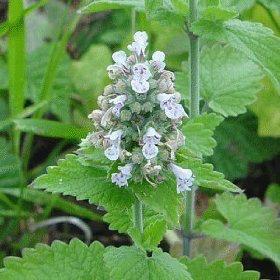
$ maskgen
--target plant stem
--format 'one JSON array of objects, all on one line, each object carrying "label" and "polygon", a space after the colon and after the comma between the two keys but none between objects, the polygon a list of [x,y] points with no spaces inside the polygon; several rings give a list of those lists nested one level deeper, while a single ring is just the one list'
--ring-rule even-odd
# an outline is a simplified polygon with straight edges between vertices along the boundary
[{"label": "plant stem", "polygon": [[131,11],[131,30],[132,38],[136,30],[136,12],[135,8],[132,8]]},{"label": "plant stem", "polygon": [[134,205],[134,226],[139,229],[142,234],[143,232],[143,213],[142,204],[137,198],[136,201]]},{"label": "plant stem", "polygon": [[[199,115],[199,99],[200,101],[199,92],[199,38],[193,33],[189,32],[190,58],[190,92],[191,100],[190,113],[190,117],[193,118]],[[183,244],[183,250],[184,254],[190,257],[191,247],[191,240],[194,222],[195,214],[195,197],[196,189],[194,185],[192,190],[186,194],[186,216],[184,233]],[[189,26],[198,19],[198,0],[190,0],[189,3],[190,9]]]},{"label": "plant stem", "polygon": [[[24,11],[23,0],[12,0],[9,1],[8,14],[8,19],[11,26],[9,30],[8,43],[8,60],[9,82],[9,103],[10,117],[12,118],[17,115],[23,110],[24,106],[25,80],[26,82],[26,68],[25,45],[25,40]],[[15,129],[13,131],[13,136],[14,150],[16,155],[19,155],[20,147],[20,132]]]}]

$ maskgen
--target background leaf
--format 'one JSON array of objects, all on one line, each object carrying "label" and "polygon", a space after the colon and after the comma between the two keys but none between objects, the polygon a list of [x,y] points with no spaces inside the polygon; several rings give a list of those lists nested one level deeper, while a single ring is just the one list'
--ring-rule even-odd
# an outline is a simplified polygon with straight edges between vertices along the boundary
[{"label": "background leaf", "polygon": [[0,280],[12,280],[16,279],[21,280],[39,279],[42,280],[53,279],[68,280],[80,279],[89,280],[93,279],[100,280],[108,279],[108,275],[105,268],[103,260],[104,248],[99,242],[94,242],[88,247],[79,240],[75,239],[68,245],[59,241],[54,242],[51,247],[41,244],[37,245],[35,249],[24,249],[22,258],[9,257],[4,260],[5,268],[0,271]]},{"label": "background leaf", "polygon": [[18,158],[12,153],[12,145],[8,142],[2,137],[0,137],[0,188],[18,187],[20,183],[20,162]]},{"label": "background leaf", "polygon": [[225,42],[246,55],[246,56],[262,66],[265,71],[270,77],[274,83],[274,84],[279,90],[280,73],[279,75],[280,59],[278,52],[280,45],[280,38],[275,36],[271,30],[258,23],[236,20],[230,20],[222,24],[211,24],[211,22],[202,20],[195,23],[192,28],[193,32],[207,39]]},{"label": "background leaf", "polygon": [[218,274],[220,280],[259,280],[259,273],[256,271],[243,271],[243,267],[241,263],[237,262],[232,263],[228,265],[223,261],[219,260],[214,262],[208,265],[204,257],[198,257],[194,259],[187,259],[185,258],[181,260],[187,267],[193,279],[194,280],[212,280],[216,278]]},{"label": "background leaf", "polygon": [[201,224],[200,230],[205,234],[217,239],[221,239],[242,244],[255,250],[279,264],[280,262],[280,225],[273,210],[262,206],[260,201],[255,198],[247,200],[245,195],[238,195],[234,196],[228,193],[224,193],[224,194],[217,196],[214,201],[218,210],[226,220],[228,224],[224,224],[219,220],[210,219]]},{"label": "background leaf", "polygon": [[16,126],[18,130],[25,132],[30,132],[40,136],[60,138],[76,140],[78,141],[86,136],[89,130],[85,128],[80,128],[75,126],[71,124],[67,124],[55,121],[48,120],[32,119],[19,119],[14,121]]},{"label": "background leaf", "polygon": [[242,115],[237,118],[230,118],[225,120],[215,131],[214,137],[217,141],[217,145],[215,149],[214,154],[210,159],[216,169],[224,174],[227,179],[231,180],[244,177],[248,174],[249,163],[260,163],[270,159],[277,155],[280,151],[280,143],[279,139],[274,139],[270,137],[259,137],[257,133],[257,119],[251,114],[245,114],[247,115]]}]

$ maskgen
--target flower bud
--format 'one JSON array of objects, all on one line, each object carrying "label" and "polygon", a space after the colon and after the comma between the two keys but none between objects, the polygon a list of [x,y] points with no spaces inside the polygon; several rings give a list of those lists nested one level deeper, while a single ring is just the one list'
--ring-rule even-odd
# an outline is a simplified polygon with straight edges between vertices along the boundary
[{"label": "flower bud", "polygon": [[154,105],[153,104],[149,102],[145,102],[142,107],[143,112],[149,113],[147,112],[152,112]]},{"label": "flower bud", "polygon": [[136,102],[132,104],[131,107],[131,112],[134,113],[139,114],[141,111],[141,104],[138,102]]},{"label": "flower bud", "polygon": [[106,96],[107,96],[114,93],[114,90],[112,85],[108,85],[104,88],[104,92],[103,95]]},{"label": "flower bud", "polygon": [[130,111],[128,110],[123,110],[120,115],[120,118],[122,122],[129,121],[131,119],[132,115]]}]

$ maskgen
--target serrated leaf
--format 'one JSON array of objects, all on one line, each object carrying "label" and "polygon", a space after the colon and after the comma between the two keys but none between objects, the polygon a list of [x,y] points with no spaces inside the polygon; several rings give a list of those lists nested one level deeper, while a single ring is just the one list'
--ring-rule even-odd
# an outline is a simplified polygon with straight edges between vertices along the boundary
[{"label": "serrated leaf", "polygon": [[12,150],[11,144],[8,142],[2,137],[0,137],[0,188],[19,187],[20,181],[20,161],[16,156],[12,154],[11,150]]},{"label": "serrated leaf", "polygon": [[257,119],[251,114],[246,114],[233,119],[233,118],[226,119],[215,131],[214,137],[217,142],[217,145],[214,151],[214,155],[209,159],[214,165],[216,169],[224,174],[228,180],[232,180],[246,176],[248,169],[250,163],[259,163],[265,160],[269,160],[280,152],[280,140],[266,137],[259,137],[257,133]]},{"label": "serrated leaf", "polygon": [[162,214],[169,223],[173,225],[178,225],[181,212],[182,208],[182,197],[176,193],[176,183],[173,175],[167,173],[166,177],[167,177],[165,181],[159,184],[155,188],[146,182],[142,184],[136,184],[130,185],[133,189],[134,194],[138,197],[138,199],[148,206],[157,213]]},{"label": "serrated leaf", "polygon": [[191,169],[195,177],[195,182],[198,186],[215,190],[224,190],[234,192],[241,192],[240,188],[235,185],[229,181],[225,179],[224,175],[221,173],[213,170],[213,165],[208,163],[203,163],[201,159],[195,158],[191,156],[187,156],[180,153],[178,155],[178,161],[180,165],[184,168]]},{"label": "serrated leaf", "polygon": [[237,51],[229,47],[223,47],[219,45],[216,45],[211,48],[203,48],[201,60],[201,81],[202,85],[201,94],[211,109],[225,116],[234,116],[246,112],[246,106],[253,103],[256,99],[256,93],[262,89],[261,85],[262,73],[259,67]]},{"label": "serrated leaf", "polygon": [[49,137],[69,139],[75,140],[79,140],[85,137],[89,131],[84,128],[80,128],[70,124],[66,124],[61,122],[49,120],[37,119],[19,119],[14,121],[17,129],[24,132],[30,132],[40,136]]},{"label": "serrated leaf", "polygon": [[39,189],[44,189],[49,192],[58,193],[74,196],[79,200],[88,200],[92,203],[102,206],[106,208],[111,206],[118,207],[127,207],[127,205],[132,205],[134,199],[129,189],[119,188],[112,184],[107,175],[107,170],[102,166],[94,166],[96,167],[85,166],[80,163],[78,157],[70,154],[66,156],[66,158],[58,161],[58,166],[48,168],[48,173],[37,178],[33,183],[34,188]]},{"label": "serrated leaf", "polygon": [[185,147],[195,154],[199,157],[203,155],[209,156],[213,154],[213,149],[216,145],[216,142],[213,137],[214,131],[216,127],[222,122],[223,118],[213,113],[209,114],[204,114],[197,117],[189,120],[182,126],[182,130],[186,138],[185,143]]},{"label": "serrated leaf", "polygon": [[135,8],[136,10],[140,11],[144,10],[144,0],[95,0],[85,6],[78,11],[81,13],[93,13],[98,12],[115,9]]},{"label": "serrated leaf", "polygon": [[235,262],[228,265],[223,261],[219,260],[209,264],[205,261],[207,260],[203,257],[198,257],[194,259],[188,259],[184,258],[180,262],[186,265],[193,279],[194,280],[212,280],[217,279],[217,275],[219,278],[219,280],[258,280],[260,275],[258,271],[243,271],[242,263],[238,262]]},{"label": "serrated leaf", "polygon": [[105,264],[111,268],[110,273],[111,278],[115,280],[127,280],[136,279],[155,280],[160,279],[162,280],[179,279],[191,280],[192,279],[187,270],[185,266],[175,259],[166,253],[164,253],[160,250],[155,251],[151,257],[147,257],[146,252],[140,250],[135,247],[128,247],[124,246],[119,248],[115,248],[111,247],[107,249],[104,255]]},{"label": "serrated leaf", "polygon": [[210,219],[201,224],[200,230],[205,234],[217,239],[221,239],[241,244],[253,249],[271,259],[278,264],[280,263],[280,224],[273,210],[262,206],[260,201],[255,198],[247,200],[245,195],[238,195],[234,196],[228,193],[221,194],[215,198],[215,202],[217,209],[223,216],[228,223],[224,224],[219,220]]},{"label": "serrated leaf", "polygon": [[157,246],[163,238],[164,233],[166,232],[167,226],[166,222],[163,215],[157,213],[151,210],[147,209],[149,206],[144,206],[143,216],[144,228],[143,234],[139,229],[135,228],[134,224],[133,215],[133,211],[132,207],[126,208],[110,208],[107,213],[104,217],[104,221],[110,224],[109,228],[112,230],[117,230],[121,233],[126,233],[130,235],[133,241],[137,244],[142,248],[146,250],[152,250],[157,248]]},{"label": "serrated leaf", "polygon": [[272,30],[263,26],[262,24],[236,20],[230,20],[222,24],[213,24],[209,21],[202,20],[195,23],[192,27],[193,32],[207,39],[225,42],[243,53],[249,58],[258,64],[261,65],[264,70],[270,77],[276,87],[279,88],[280,74],[279,67],[280,69],[280,56],[278,55],[280,46],[280,38],[273,34]]},{"label": "serrated leaf", "polygon": [[5,268],[0,270],[0,280],[48,280],[52,279],[67,280],[75,280],[77,279],[90,280],[94,279],[99,280],[108,280],[108,275],[103,260],[103,256],[105,249],[101,243],[97,242],[92,243],[89,247],[77,239],[73,239],[69,245],[56,240],[50,247],[42,244],[37,245],[35,249],[24,249],[22,258],[11,257],[4,260]]}]

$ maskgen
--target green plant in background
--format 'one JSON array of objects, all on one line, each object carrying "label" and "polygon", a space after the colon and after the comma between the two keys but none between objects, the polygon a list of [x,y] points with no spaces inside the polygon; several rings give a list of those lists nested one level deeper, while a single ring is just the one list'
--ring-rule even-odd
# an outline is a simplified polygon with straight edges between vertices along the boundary
[{"label": "green plant in background", "polygon": [[[10,112],[1,111],[0,130],[11,135],[12,143],[1,137],[0,217],[15,217],[0,234],[2,240],[16,229],[21,219],[31,217],[37,220],[46,220],[52,208],[92,220],[101,220],[101,216],[85,208],[51,194],[43,193],[39,189],[76,197],[106,209],[103,220],[110,225],[110,229],[128,234],[134,242],[134,246],[106,247],[96,241],[88,246],[74,238],[69,244],[54,242],[51,246],[37,245],[35,249],[25,249],[22,258],[4,260],[5,268],[0,270],[0,279],[150,279],[260,279],[257,271],[244,271],[240,262],[230,264],[217,260],[209,264],[204,257],[194,256],[195,246],[201,236],[238,244],[237,251],[244,249],[259,257],[269,258],[279,266],[280,262],[280,225],[277,219],[279,186],[275,184],[268,189],[266,207],[256,198],[247,199],[240,189],[228,180],[246,176],[249,163],[267,160],[279,152],[278,133],[277,105],[279,89],[280,39],[268,28],[260,24],[241,20],[249,9],[253,10],[257,1],[199,1],[195,0],[153,1],[109,1],[97,0],[81,8],[78,14],[69,15],[66,6],[47,4],[46,9],[60,10],[64,15],[58,35],[52,44],[39,43],[26,46],[24,22],[48,1],[41,1],[24,9],[21,1],[10,3],[8,21],[1,25],[1,34],[8,34],[8,76],[4,69],[1,81],[0,105],[5,109],[6,100],[5,91],[9,88]],[[87,34],[74,35],[81,58],[74,62],[65,54],[65,49],[82,13],[100,12],[112,9],[117,10],[125,8],[133,12],[124,12],[120,18],[115,12],[112,22],[129,23],[132,19],[132,28],[146,29],[154,37],[148,47],[145,33],[136,33],[135,40],[129,47],[133,55],[127,58],[124,52],[113,53],[114,65],[107,68],[114,85],[105,87],[102,97],[96,97],[108,82],[105,70],[111,59],[111,45],[129,45],[128,30],[112,24],[107,27],[102,35],[97,32],[98,44],[92,45]],[[42,164],[30,169],[29,164],[33,149],[34,135],[63,139]],[[183,229],[185,257],[171,256],[157,247],[167,230]],[[91,124],[85,117],[97,101],[100,107],[89,116],[95,121],[95,132],[87,137],[76,154],[69,154],[32,183],[32,188],[25,188],[26,182],[42,174],[47,165],[52,165],[71,141],[77,142],[91,130]],[[208,208],[199,219],[195,212],[196,188],[214,195]],[[277,23],[278,2],[258,1],[257,5],[267,13],[273,29],[279,30]],[[28,202],[43,205],[45,209],[41,215],[34,214]],[[233,118],[246,112],[248,105],[258,118],[258,133],[269,138],[257,137],[257,118],[250,113]],[[175,87],[173,73],[164,70],[165,63],[176,71]],[[151,52],[159,49],[166,52],[166,61],[162,52],[145,55],[145,48]],[[57,120],[43,119],[45,112],[51,113]],[[87,47],[78,45],[87,36]],[[22,148],[20,138],[20,132],[25,132]],[[173,171],[177,180],[177,191],[175,178],[167,172]],[[34,237],[34,243],[40,241],[41,235]],[[214,171],[213,165],[205,161],[211,161],[220,172]],[[114,34],[123,34],[120,42]],[[33,103],[24,108],[24,100]],[[175,89],[182,94],[182,106],[178,94]],[[0,60],[5,70],[5,57]],[[44,25],[51,26],[46,18]],[[186,110],[191,118],[186,118]]]}]

